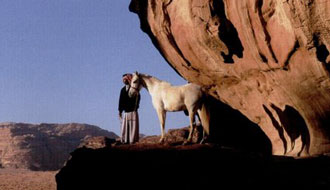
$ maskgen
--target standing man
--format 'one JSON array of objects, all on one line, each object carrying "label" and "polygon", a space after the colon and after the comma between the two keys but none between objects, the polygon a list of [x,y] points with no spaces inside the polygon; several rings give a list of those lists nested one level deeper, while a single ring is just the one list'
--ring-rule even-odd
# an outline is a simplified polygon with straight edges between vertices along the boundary
[{"label": "standing man", "polygon": [[139,141],[139,119],[137,109],[138,111],[140,100],[140,94],[134,97],[130,98],[128,95],[129,90],[130,86],[130,82],[132,78],[132,74],[123,74],[123,82],[125,85],[121,90],[120,94],[119,103],[119,108],[118,106],[120,121],[121,119],[121,142],[127,144],[131,144]]}]

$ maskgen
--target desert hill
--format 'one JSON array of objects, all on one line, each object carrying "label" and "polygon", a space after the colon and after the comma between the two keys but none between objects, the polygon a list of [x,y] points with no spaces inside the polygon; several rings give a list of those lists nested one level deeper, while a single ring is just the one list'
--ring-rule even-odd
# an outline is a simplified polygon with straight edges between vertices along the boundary
[{"label": "desert hill", "polygon": [[66,160],[69,158],[69,153],[73,151],[81,142],[83,140],[89,137],[98,136],[105,136],[112,139],[118,138],[116,134],[102,129],[96,126],[85,124],[72,123],[66,124],[48,124],[44,123],[40,124],[12,123],[0,123],[0,166],[4,168],[15,168],[37,170],[57,170],[61,168]]}]

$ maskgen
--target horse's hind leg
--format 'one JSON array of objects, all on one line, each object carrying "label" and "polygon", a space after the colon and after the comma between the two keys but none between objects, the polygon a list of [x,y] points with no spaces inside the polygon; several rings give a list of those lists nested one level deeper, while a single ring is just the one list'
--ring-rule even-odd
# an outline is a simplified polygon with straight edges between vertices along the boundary
[{"label": "horse's hind leg", "polygon": [[204,129],[203,131],[203,136],[200,142],[200,144],[204,144],[206,139],[206,133]]},{"label": "horse's hind leg", "polygon": [[201,123],[203,128],[203,137],[200,143],[201,144],[203,144],[210,134],[210,128],[209,124],[210,121],[208,109],[206,108],[205,104],[203,104],[201,109],[198,109],[197,111],[200,118]]},{"label": "horse's hind leg", "polygon": [[[203,131],[202,138],[199,143],[201,144],[205,144],[204,143],[207,137],[206,132],[204,129],[204,126],[201,127],[203,127]],[[196,114],[199,121],[199,125],[202,125],[201,119],[199,115],[200,110],[199,112],[199,109],[197,113],[199,113],[197,114]],[[197,127],[197,123],[196,121],[196,125]]]}]

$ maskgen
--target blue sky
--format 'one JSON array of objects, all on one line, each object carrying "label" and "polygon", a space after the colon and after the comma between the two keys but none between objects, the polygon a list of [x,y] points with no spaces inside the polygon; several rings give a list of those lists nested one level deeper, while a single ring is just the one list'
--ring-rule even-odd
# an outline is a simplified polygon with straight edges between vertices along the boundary
[{"label": "blue sky", "polygon": [[[92,124],[119,134],[118,104],[119,92],[123,85],[121,77],[123,73],[138,71],[152,75],[176,85],[180,85],[186,83],[168,64],[152,44],[150,38],[141,31],[138,16],[128,10],[130,0],[58,0],[54,1],[46,0],[1,0],[0,13],[0,122],[55,123],[64,123],[75,122]],[[159,122],[155,111],[151,103],[151,97],[145,89],[141,93],[142,98],[139,112],[140,116],[140,132],[149,135],[160,134]],[[188,120],[182,112],[168,114],[166,122],[166,129],[182,127],[188,125]]]}]

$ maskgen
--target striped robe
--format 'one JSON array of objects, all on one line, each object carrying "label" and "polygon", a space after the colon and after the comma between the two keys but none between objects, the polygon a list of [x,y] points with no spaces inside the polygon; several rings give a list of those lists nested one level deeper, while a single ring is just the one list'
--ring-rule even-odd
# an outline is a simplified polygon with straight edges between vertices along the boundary
[{"label": "striped robe", "polygon": [[132,112],[125,112],[122,119],[121,128],[121,142],[124,143],[134,143],[139,141],[139,119],[137,110]]},{"label": "striped robe", "polygon": [[137,110],[138,110],[139,106],[140,98],[140,94],[139,96],[130,98],[128,95],[129,86],[126,86],[122,88],[120,96],[119,104],[119,108],[118,108],[120,113],[124,112],[121,122],[121,142],[124,143],[133,143],[138,142],[139,138],[139,118]]}]

